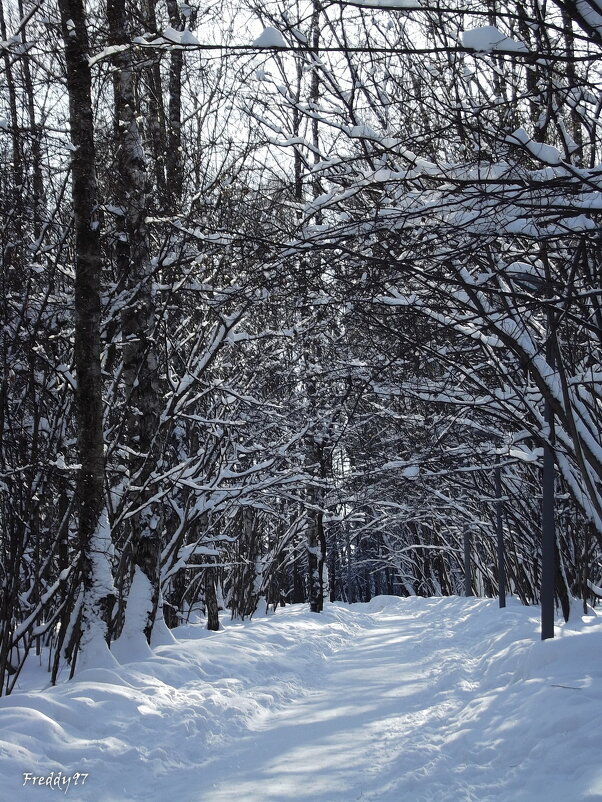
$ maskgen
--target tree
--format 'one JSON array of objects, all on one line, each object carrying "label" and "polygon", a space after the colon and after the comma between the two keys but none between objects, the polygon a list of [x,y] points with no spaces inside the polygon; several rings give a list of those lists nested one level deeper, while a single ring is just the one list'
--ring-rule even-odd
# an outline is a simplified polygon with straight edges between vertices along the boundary
[{"label": "tree", "polygon": [[74,359],[76,372],[76,411],[79,467],[77,493],[78,505],[80,560],[83,589],[80,650],[82,663],[104,661],[109,663],[106,640],[107,622],[114,599],[114,590],[110,563],[111,535],[104,495],[105,464],[104,457],[100,327],[101,323],[101,270],[102,260],[98,214],[98,199],[95,166],[96,162],[90,68],[87,60],[89,49],[86,15],[81,0],[61,0],[59,4],[64,45],[70,115],[70,134],[74,149],[72,165],[72,193],[75,234],[74,345]]},{"label": "tree", "polygon": [[[1,315],[0,338],[0,687],[9,693],[31,649],[46,657],[54,675],[83,648],[83,664],[107,659],[106,639],[119,659],[128,659],[127,640],[153,644],[167,639],[162,614],[172,627],[203,610],[217,626],[220,609],[247,618],[262,604],[306,601],[319,612],[326,596],[352,601],[380,593],[461,593],[464,535],[472,535],[472,591],[494,595],[500,582],[496,534],[502,529],[509,590],[529,604],[539,601],[542,558],[539,534],[542,452],[553,456],[556,538],[555,589],[566,617],[572,595],[590,604],[601,586],[602,519],[600,425],[600,207],[599,26],[590,3],[493,3],[460,11],[446,0],[429,7],[386,8],[380,3],[249,4],[248,14],[272,30],[257,39],[228,5],[195,9],[188,5],[60,0],[60,24],[37,5],[1,4],[0,31],[5,82],[0,92]],[[203,41],[209,28],[224,35],[219,44]]]}]

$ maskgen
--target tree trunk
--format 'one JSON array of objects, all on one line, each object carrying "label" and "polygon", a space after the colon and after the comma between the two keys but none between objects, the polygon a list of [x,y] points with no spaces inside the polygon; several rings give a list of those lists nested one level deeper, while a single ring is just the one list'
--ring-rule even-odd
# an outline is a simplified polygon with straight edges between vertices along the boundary
[{"label": "tree trunk", "polygon": [[[152,278],[146,221],[147,213],[147,174],[144,150],[139,126],[131,50],[124,50],[114,54],[114,94],[116,119],[117,173],[115,177],[115,194],[117,205],[121,210],[121,228],[116,245],[117,268],[128,293],[128,302],[122,313],[123,353],[123,373],[127,412],[126,428],[130,450],[130,484],[135,487],[130,503],[138,510],[129,520],[133,564],[142,570],[152,588],[152,602],[143,630],[149,644],[159,599],[159,577],[161,515],[151,504],[148,483],[153,465],[154,448],[159,426],[158,362],[154,336],[155,313],[152,292]],[[130,39],[126,17],[125,0],[109,0],[107,7],[110,46],[127,44]]]},{"label": "tree trunk", "polygon": [[215,587],[215,573],[213,568],[207,568],[205,571],[205,603],[207,618],[207,629],[211,631],[218,631],[220,627],[219,620],[219,613],[217,597]]},{"label": "tree trunk", "polygon": [[80,466],[77,485],[82,578],[84,591],[81,622],[80,665],[113,662],[106,644],[107,622],[114,600],[114,592],[110,561],[111,537],[104,497],[104,456],[102,390],[100,342],[101,307],[101,254],[99,225],[96,215],[98,206],[95,167],[94,125],[91,93],[91,74],[87,59],[89,51],[86,19],[82,0],[59,0],[65,56],[70,115],[70,135],[74,147],[72,167],[72,194],[75,231],[75,309],[74,358],[77,378],[76,397],[77,441]]},{"label": "tree trunk", "polygon": [[[181,121],[181,78],[184,59],[183,50],[174,49],[170,54],[169,73],[169,94],[166,163],[167,214],[177,214],[181,206],[183,175]],[[171,26],[177,30],[184,30],[183,20],[176,0],[167,0],[167,7]]]}]

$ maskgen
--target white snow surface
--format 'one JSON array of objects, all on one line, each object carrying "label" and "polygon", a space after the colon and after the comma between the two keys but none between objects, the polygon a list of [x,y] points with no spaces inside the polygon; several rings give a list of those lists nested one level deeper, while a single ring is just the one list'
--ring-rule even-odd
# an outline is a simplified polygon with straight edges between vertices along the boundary
[{"label": "white snow surface", "polygon": [[[18,691],[0,701],[0,775],[3,800],[56,800],[63,794],[58,788],[24,785],[23,772],[39,777],[89,775],[67,789],[66,798],[91,802],[163,801],[178,802],[464,802],[576,802],[602,799],[602,765],[600,761],[600,723],[602,716],[602,617],[576,615],[569,624],[557,624],[555,640],[539,641],[539,611],[510,600],[507,608],[499,611],[496,600],[380,596],[365,604],[327,604],[324,614],[311,614],[305,605],[290,606],[244,623],[227,621],[219,633],[209,633],[201,623],[176,629],[177,643],[157,647],[151,656],[110,669],[89,669],[51,689]],[[32,687],[46,675],[32,666],[20,683]]]},{"label": "white snow surface", "polygon": [[460,37],[461,44],[465,47],[479,51],[486,52],[498,50],[517,52],[528,52],[528,48],[521,42],[515,40],[507,36],[494,26],[483,26],[476,28],[461,32]]},{"label": "white snow surface", "polygon": [[506,137],[504,141],[514,144],[521,144],[536,158],[550,165],[558,165],[563,161],[559,150],[553,146],[537,142],[532,139],[522,127],[510,134]]},{"label": "white snow surface", "polygon": [[286,47],[286,43],[280,31],[272,27],[267,27],[262,32],[253,42],[253,47],[264,47],[268,48],[279,47]]},{"label": "white snow surface", "polygon": [[602,34],[602,3],[598,0],[577,0],[576,5],[579,12],[587,22],[601,34]]}]

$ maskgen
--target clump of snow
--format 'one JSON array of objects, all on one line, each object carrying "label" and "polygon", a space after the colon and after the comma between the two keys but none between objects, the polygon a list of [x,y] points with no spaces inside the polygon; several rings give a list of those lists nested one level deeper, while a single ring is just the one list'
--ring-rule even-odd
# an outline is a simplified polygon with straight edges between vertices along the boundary
[{"label": "clump of snow", "polygon": [[137,565],[128,596],[123,627],[120,637],[112,644],[112,651],[121,664],[143,659],[153,655],[144,635],[144,630],[153,607],[152,598],[153,593],[151,584],[148,578]]},{"label": "clump of snow", "polygon": [[354,6],[359,6],[371,8],[394,9],[414,10],[419,9],[423,6],[420,0],[351,0],[346,4]]},{"label": "clump of snow", "polygon": [[556,147],[534,141],[523,128],[519,128],[511,134],[507,135],[505,139],[507,143],[524,146],[534,158],[553,166],[560,164],[562,160],[560,152]]},{"label": "clump of snow", "polygon": [[90,553],[92,566],[94,594],[99,598],[116,593],[113,579],[113,575],[111,563],[111,559],[114,553],[114,547],[112,541],[111,530],[106,507],[100,515],[97,527],[90,544]]},{"label": "clump of snow", "polygon": [[402,476],[407,479],[414,479],[418,477],[420,473],[420,466],[407,466],[402,472]]},{"label": "clump of snow", "polygon": [[460,41],[463,46],[480,52],[502,51],[515,52],[529,52],[524,43],[515,40],[505,35],[494,26],[484,26],[461,32]]},{"label": "clump of snow", "polygon": [[543,448],[531,449],[524,445],[509,447],[508,452],[508,456],[523,462],[527,462],[531,463],[536,462],[543,457]]},{"label": "clump of snow", "polygon": [[576,0],[576,6],[579,12],[586,22],[602,36],[602,3],[598,0]]},{"label": "clump of snow", "polygon": [[262,32],[254,41],[252,45],[254,47],[277,48],[281,48],[288,47],[280,31],[272,27],[267,27]]},{"label": "clump of snow", "polygon": [[[176,644],[177,642],[167,625],[163,617],[162,613],[158,613],[151,635],[151,643],[152,647]],[[162,610],[162,600],[159,605],[159,610]]]},{"label": "clump of snow", "polygon": [[156,45],[164,45],[168,43],[181,46],[200,46],[200,43],[196,36],[188,29],[181,31],[179,31],[168,25],[161,33],[160,37],[154,39],[147,44]]},{"label": "clump of snow", "polygon": [[180,44],[184,45],[193,46],[197,46],[201,44],[197,38],[190,30],[186,29],[187,30],[182,31],[180,38]]},{"label": "clump of snow", "polygon": [[103,509],[89,547],[92,578],[91,586],[83,595],[82,630],[79,654],[76,665],[78,673],[88,669],[100,667],[111,668],[118,664],[108,648],[105,639],[106,633],[106,625],[101,616],[101,608],[103,599],[116,593],[113,581],[111,558],[114,551],[107,511]]},{"label": "clump of snow", "polygon": [[180,43],[181,39],[181,32],[177,30],[170,26],[167,26],[161,33],[162,38],[175,43]]},{"label": "clump of snow", "polygon": [[[216,802],[346,802],[357,799],[391,802],[414,800],[501,802],[588,802],[602,795],[602,773],[595,727],[602,713],[602,619],[593,614],[556,627],[556,640],[539,641],[539,608],[524,608],[511,598],[503,611],[494,600],[379,596],[367,604],[326,604],[323,615],[311,614],[305,604],[279,608],[273,616],[243,623],[225,621],[223,631],[211,634],[200,623],[175,629],[178,643],[159,647],[139,660],[109,669],[89,670],[79,678],[42,691],[18,691],[0,701],[0,777],[4,798],[40,802],[57,798],[56,789],[22,784],[25,771],[39,776],[89,774],[84,788],[70,787],[68,798],[90,802],[113,802],[138,799]],[[34,676],[33,671],[20,679],[22,689]]]},{"label": "clump of snow", "polygon": [[88,57],[88,65],[91,67],[99,62],[109,58],[114,55],[129,49],[129,44],[125,44],[123,45],[114,45],[105,47],[105,48],[93,57]]}]

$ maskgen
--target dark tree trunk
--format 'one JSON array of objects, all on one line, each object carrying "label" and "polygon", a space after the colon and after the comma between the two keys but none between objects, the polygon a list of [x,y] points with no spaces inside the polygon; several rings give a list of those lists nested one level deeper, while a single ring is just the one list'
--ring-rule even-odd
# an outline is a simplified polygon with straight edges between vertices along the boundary
[{"label": "dark tree trunk", "polygon": [[[166,165],[167,210],[168,214],[175,214],[180,208],[182,196],[183,173],[181,122],[181,80],[184,57],[183,51],[175,49],[170,53],[169,74],[169,90]],[[171,26],[177,30],[184,30],[183,21],[176,0],[167,0],[167,6]]]},{"label": "dark tree trunk", "polygon": [[76,400],[77,442],[80,466],[77,485],[79,529],[84,597],[82,612],[81,648],[95,653],[95,661],[100,655],[101,641],[106,635],[106,625],[114,600],[112,578],[108,555],[111,543],[104,496],[104,456],[100,329],[101,321],[101,255],[95,163],[94,126],[91,93],[91,76],[88,61],[89,46],[86,19],[82,0],[59,0],[65,56],[70,115],[70,133],[74,147],[72,167],[72,192],[75,235],[75,309],[74,358],[77,377]]},{"label": "dark tree trunk", "polygon": [[218,631],[220,627],[219,618],[219,611],[217,597],[215,587],[215,576],[214,569],[205,569],[205,602],[207,618],[207,629],[213,631]]},{"label": "dark tree trunk", "polygon": [[[159,406],[158,363],[154,333],[155,318],[151,284],[152,278],[146,221],[147,213],[147,170],[139,122],[131,51],[126,50],[114,54],[114,91],[116,122],[117,170],[115,177],[115,198],[123,213],[121,219],[122,229],[116,245],[116,260],[121,279],[128,292],[128,302],[122,314],[123,350],[123,373],[127,412],[127,432],[130,449],[130,483],[137,488],[130,501],[138,510],[129,520],[133,566],[139,567],[149,581],[152,595],[143,634],[149,643],[159,601],[159,576],[161,515],[150,501],[151,492],[147,485],[152,470],[160,413]],[[127,23],[125,0],[108,0],[107,15],[111,45],[125,45],[130,39]]]},{"label": "dark tree trunk", "polygon": [[317,510],[310,513],[308,524],[308,537],[307,541],[309,578],[309,595],[310,611],[315,612],[323,611],[324,595],[324,568],[326,553],[326,545],[322,510]]},{"label": "dark tree trunk", "polygon": [[[167,150],[166,137],[166,119],[163,95],[160,63],[162,54],[158,53],[149,58],[144,72],[146,83],[146,112],[145,116],[146,138],[150,152],[155,186],[153,212],[164,212],[164,201],[167,196],[165,166]],[[145,0],[144,9],[147,30],[157,30],[156,8],[158,0]]]}]

